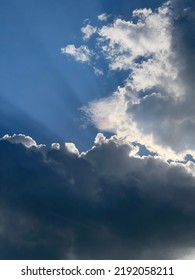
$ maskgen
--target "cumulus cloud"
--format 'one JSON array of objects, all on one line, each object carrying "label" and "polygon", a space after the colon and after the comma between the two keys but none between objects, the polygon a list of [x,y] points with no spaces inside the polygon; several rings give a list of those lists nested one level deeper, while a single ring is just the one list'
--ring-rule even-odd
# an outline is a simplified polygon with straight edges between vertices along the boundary
[{"label": "cumulus cloud", "polygon": [[154,55],[156,60],[160,60],[162,55],[166,55],[170,48],[170,40],[169,29],[170,21],[168,16],[169,10],[167,6],[159,9],[157,13],[152,13],[151,9],[136,10],[133,15],[135,18],[135,15],[138,19],[135,23],[131,21],[126,21],[122,19],[118,18],[111,24],[103,26],[99,32],[101,42],[107,42],[106,46],[105,43],[102,48],[104,52],[107,59],[109,59],[111,69],[131,69],[136,58],[142,57],[146,57],[146,63],[147,61],[147,57]]},{"label": "cumulus cloud", "polygon": [[138,148],[127,141],[119,139],[115,135],[108,139],[102,134],[98,134],[91,149],[81,154],[74,152],[76,148],[72,144],[56,143],[49,147],[39,148],[35,146],[27,146],[23,143],[10,141],[16,137],[5,137],[0,140],[0,192],[1,196],[0,211],[0,259],[160,259],[193,258],[195,243],[195,208],[194,204],[195,192],[195,178],[188,167],[189,165],[194,168],[194,162],[182,163],[169,163],[157,157],[148,156],[144,157],[137,156]]},{"label": "cumulus cloud", "polygon": [[194,97],[194,50],[195,44],[193,35],[195,30],[195,9],[193,1],[184,1],[175,0],[164,3],[162,6],[155,10],[145,8],[134,10],[132,16],[128,21],[121,18],[117,18],[113,21],[103,25],[97,30],[98,35],[96,47],[104,57],[108,63],[110,70],[115,71],[129,71],[129,76],[124,82],[124,86],[119,86],[111,96],[90,103],[83,108],[90,121],[100,130],[113,132],[120,137],[135,141],[147,147],[150,151],[155,152],[168,159],[181,160],[188,154],[195,156],[194,140],[195,132]]},{"label": "cumulus cloud", "polygon": [[71,154],[79,155],[79,152],[74,143],[66,143],[64,144],[68,152],[73,153]]}]

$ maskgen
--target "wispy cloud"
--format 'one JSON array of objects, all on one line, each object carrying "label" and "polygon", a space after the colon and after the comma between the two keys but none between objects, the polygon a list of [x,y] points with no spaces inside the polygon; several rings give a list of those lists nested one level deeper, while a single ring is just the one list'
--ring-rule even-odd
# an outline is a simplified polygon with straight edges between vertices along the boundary
[{"label": "wispy cloud", "polygon": [[87,24],[87,25],[81,28],[82,33],[84,34],[83,39],[86,40],[90,39],[91,36],[96,33],[97,29],[97,28],[92,26],[89,24]]},{"label": "wispy cloud", "polygon": [[92,53],[87,46],[83,45],[77,48],[76,49],[75,45],[71,44],[69,46],[68,44],[65,48],[61,48],[62,55],[63,54],[67,54],[75,58],[76,61],[84,62],[88,62],[90,59],[90,57]]},{"label": "wispy cloud", "polygon": [[110,16],[106,13],[101,13],[103,14],[98,15],[98,19],[101,21],[106,21],[109,17]]}]

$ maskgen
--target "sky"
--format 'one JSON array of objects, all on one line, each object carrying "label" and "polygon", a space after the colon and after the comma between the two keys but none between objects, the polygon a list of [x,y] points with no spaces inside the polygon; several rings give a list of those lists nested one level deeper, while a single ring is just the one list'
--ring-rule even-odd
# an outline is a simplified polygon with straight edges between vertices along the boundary
[{"label": "sky", "polygon": [[153,1],[107,0],[46,0],[17,0],[0,0],[0,59],[0,206],[0,259],[195,259],[195,149],[194,145],[195,127],[194,69],[195,61],[195,3],[190,0]]},{"label": "sky", "polygon": [[122,73],[107,73],[106,78],[94,76],[94,70],[87,65],[75,63],[73,60],[62,57],[61,48],[69,42],[79,45],[82,41],[81,30],[86,19],[94,23],[98,23],[97,15],[104,13],[111,13],[115,16],[123,15],[128,17],[134,7],[143,5],[143,3],[138,1],[126,1],[122,1],[122,5],[117,1],[98,1],[81,0],[67,1],[60,0],[56,1],[52,0],[33,1],[18,0],[20,1],[4,0],[0,0],[0,34],[1,38],[0,51],[1,66],[0,67],[0,82],[1,86],[0,95],[1,103],[0,112],[1,116],[0,127],[0,137],[7,133],[23,133],[31,136],[41,143],[51,144],[52,142],[67,141],[76,143],[79,148],[83,151],[91,147],[91,145],[97,133],[97,129],[93,125],[84,130],[83,115],[79,109],[90,101],[107,95],[113,91],[122,81]]}]

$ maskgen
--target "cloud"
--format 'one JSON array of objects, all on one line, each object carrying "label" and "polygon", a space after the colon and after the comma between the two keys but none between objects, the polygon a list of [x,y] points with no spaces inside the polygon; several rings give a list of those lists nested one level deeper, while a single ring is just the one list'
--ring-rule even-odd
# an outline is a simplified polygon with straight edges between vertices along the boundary
[{"label": "cloud", "polygon": [[[146,63],[148,57],[155,56],[153,59],[156,61],[161,59],[166,55],[170,48],[170,38],[169,29],[170,21],[168,16],[169,10],[167,6],[159,9],[157,13],[152,13],[151,9],[135,10],[133,16],[138,18],[135,23],[131,21],[126,21],[120,18],[116,19],[112,24],[105,25],[101,28],[99,32],[100,38],[99,40],[104,43],[107,42],[107,44],[103,44],[102,49],[106,57],[110,61],[109,65],[111,69],[131,69],[133,65],[132,64],[137,58],[142,57],[146,57]],[[150,43],[153,41],[153,44]]]},{"label": "cloud", "polygon": [[103,14],[98,15],[98,20],[102,21],[106,21],[108,19],[109,15],[106,13],[101,13]]},{"label": "cloud", "polygon": [[11,143],[19,144],[19,143],[24,145],[29,148],[33,146],[37,147],[37,143],[29,136],[25,136],[24,134],[13,134],[13,136],[10,136],[7,134],[3,136],[0,140],[5,140],[10,142]]},{"label": "cloud", "polygon": [[194,162],[182,163],[169,163],[157,157],[148,156],[144,157],[137,156],[138,148],[132,144],[115,136],[108,139],[102,134],[98,134],[91,149],[81,154],[74,152],[76,148],[72,144],[56,143],[49,147],[27,146],[23,143],[14,143],[17,135],[3,138],[0,141],[1,162],[0,167],[0,225],[0,259],[169,259],[193,257],[195,234],[195,208],[194,204],[195,192],[195,178],[192,173]]},{"label": "cloud", "polygon": [[69,153],[76,154],[74,155],[79,155],[79,152],[74,143],[65,143],[65,145],[64,143],[65,147]]},{"label": "cloud", "polygon": [[84,62],[88,62],[90,59],[90,57],[92,54],[88,47],[84,45],[81,46],[77,48],[73,45],[71,43],[69,46],[68,44],[65,48],[61,48],[62,55],[63,54],[67,54],[75,58],[76,61]]},{"label": "cloud", "polygon": [[87,25],[81,28],[82,33],[84,34],[83,39],[86,40],[90,39],[91,36],[96,33],[97,29],[97,28],[92,26],[89,24],[87,24]]},{"label": "cloud", "polygon": [[100,76],[102,76],[104,73],[102,70],[94,66],[93,68],[94,70],[95,75]]},{"label": "cloud", "polygon": [[111,132],[122,138],[140,143],[152,152],[157,153],[167,159],[178,160],[183,160],[188,153],[195,157],[194,138],[195,134],[194,95],[194,49],[195,43],[193,35],[195,31],[195,9],[193,1],[182,1],[177,0],[164,3],[161,7],[154,11],[150,9],[138,9],[133,11],[132,16],[128,21],[121,18],[117,18],[112,22],[102,25],[97,32],[96,47],[97,55],[104,57],[111,71],[128,71],[129,75],[124,82],[124,85],[117,88],[113,94],[106,98],[92,101],[88,105],[82,108],[88,118],[99,130]]}]

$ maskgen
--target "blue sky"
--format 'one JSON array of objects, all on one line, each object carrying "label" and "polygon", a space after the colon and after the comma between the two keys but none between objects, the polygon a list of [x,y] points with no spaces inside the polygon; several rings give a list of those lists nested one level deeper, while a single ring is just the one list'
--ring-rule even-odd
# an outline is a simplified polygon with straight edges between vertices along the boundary
[{"label": "blue sky", "polygon": [[[80,128],[83,123],[82,114],[78,109],[90,101],[107,95],[116,89],[118,85],[122,84],[125,73],[117,72],[111,72],[102,77],[97,77],[88,65],[80,64],[62,55],[60,49],[69,42],[80,46],[82,38],[80,30],[86,18],[93,24],[98,24],[97,16],[102,13],[111,14],[115,17],[119,16],[128,19],[133,9],[149,5],[148,1],[91,1],[87,0],[49,1],[27,1],[23,0],[15,1],[1,1],[0,3],[0,35],[1,39],[0,50],[0,82],[1,86],[0,95],[1,102],[0,113],[1,117],[0,126],[1,137],[6,133],[22,133],[33,136],[40,143],[47,143],[63,141],[74,142],[82,151],[90,147],[97,132],[95,126],[89,126],[85,129]],[[153,1],[152,6],[158,6],[162,1]]]}]

